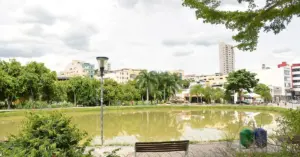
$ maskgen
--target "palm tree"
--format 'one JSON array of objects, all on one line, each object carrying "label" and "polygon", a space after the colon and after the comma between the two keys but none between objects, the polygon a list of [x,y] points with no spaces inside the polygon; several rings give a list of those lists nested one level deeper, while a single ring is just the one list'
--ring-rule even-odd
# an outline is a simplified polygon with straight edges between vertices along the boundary
[{"label": "palm tree", "polygon": [[178,75],[174,74],[170,75],[168,76],[170,76],[167,82],[166,86],[167,90],[170,95],[171,96],[172,96],[181,88],[180,83],[181,81]]},{"label": "palm tree", "polygon": [[196,95],[197,97],[197,103],[199,103],[199,99],[198,99],[200,95],[201,99],[201,103],[202,101],[202,97],[204,90],[202,86],[203,85],[195,85],[194,87],[193,85],[190,91],[190,95]]},{"label": "palm tree", "polygon": [[162,72],[164,73],[160,73],[158,76],[160,77],[158,77],[160,85],[161,84],[163,88],[163,99],[165,102],[166,96],[166,91],[168,83],[170,80],[170,76],[168,72]]},{"label": "palm tree", "polygon": [[149,97],[150,89],[151,91],[154,87],[155,83],[157,83],[157,81],[156,72],[153,71],[149,72],[148,72],[145,70],[141,72],[137,77],[137,83],[139,88],[142,89],[142,88],[146,89],[147,104],[149,101]]}]

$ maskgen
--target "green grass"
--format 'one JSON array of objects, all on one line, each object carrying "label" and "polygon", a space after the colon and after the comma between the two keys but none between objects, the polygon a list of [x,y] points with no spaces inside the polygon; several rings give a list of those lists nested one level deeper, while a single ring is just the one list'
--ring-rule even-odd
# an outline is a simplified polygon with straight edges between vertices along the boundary
[{"label": "green grass", "polygon": [[[289,109],[278,107],[261,106],[241,105],[206,105],[192,106],[174,105],[164,106],[150,105],[146,106],[144,105],[142,106],[110,106],[104,107],[106,113],[107,112],[132,111],[156,111],[177,110],[191,110],[195,111],[200,110],[236,110],[241,111],[245,110],[250,111],[263,111],[276,112],[281,113],[288,110]],[[80,113],[89,112],[98,112],[100,111],[100,107],[79,107],[77,108],[66,108],[44,109],[24,109],[20,110],[4,111],[0,111],[0,117],[22,116],[24,116],[29,112],[43,112],[58,111],[63,112],[67,114],[76,114],[76,112],[82,112]]]}]

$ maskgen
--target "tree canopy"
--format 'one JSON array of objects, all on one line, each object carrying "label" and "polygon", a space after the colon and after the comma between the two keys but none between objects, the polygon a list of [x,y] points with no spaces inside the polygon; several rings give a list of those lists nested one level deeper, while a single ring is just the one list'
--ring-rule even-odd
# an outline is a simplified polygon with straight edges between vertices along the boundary
[{"label": "tree canopy", "polygon": [[182,5],[195,9],[197,19],[203,19],[204,23],[218,24],[222,24],[226,26],[226,28],[238,32],[237,34],[233,36],[233,39],[238,42],[237,48],[243,50],[247,50],[251,51],[255,50],[257,45],[259,36],[259,32],[262,30],[265,32],[272,32],[277,34],[284,30],[294,17],[300,17],[300,0],[266,0],[264,6],[259,6],[255,0],[236,0],[237,2],[242,3],[248,3],[248,9],[244,11],[238,10],[233,11],[221,10],[220,7],[222,0],[184,0]]},{"label": "tree canopy", "polygon": [[265,101],[269,101],[272,100],[272,95],[271,97],[270,89],[267,85],[260,83],[254,88],[254,92],[260,95],[261,95],[261,96]]},{"label": "tree canopy", "polygon": [[246,91],[251,92],[251,89],[255,87],[257,84],[259,80],[255,78],[256,74],[254,73],[252,73],[244,69],[242,69],[229,73],[229,74],[227,78],[227,83],[225,86],[226,90],[229,91],[234,91],[239,93],[239,96],[241,96],[243,90],[248,90]]}]

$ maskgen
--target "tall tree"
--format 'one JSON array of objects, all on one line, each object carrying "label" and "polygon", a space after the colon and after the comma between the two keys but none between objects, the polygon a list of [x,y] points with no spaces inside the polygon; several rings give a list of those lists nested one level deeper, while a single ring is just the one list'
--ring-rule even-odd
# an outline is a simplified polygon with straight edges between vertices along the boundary
[{"label": "tall tree", "polygon": [[139,87],[140,88],[144,88],[146,89],[146,93],[147,103],[149,102],[149,96],[150,92],[154,87],[154,86],[157,82],[157,78],[155,76],[156,73],[153,71],[149,72],[145,71],[142,71],[137,77],[137,83]]},{"label": "tall tree", "polygon": [[207,102],[207,103],[211,103],[211,100],[213,96],[214,91],[215,92],[213,88],[209,86],[206,86],[203,90],[203,94]]},{"label": "tall tree", "polygon": [[[121,94],[120,85],[115,81],[111,79],[106,79],[104,82],[104,102],[106,102],[110,105],[113,102],[114,103],[119,100],[120,100]],[[97,93],[100,94],[100,91]]]},{"label": "tall tree", "polygon": [[270,94],[270,89],[267,85],[260,83],[254,88],[254,92],[260,95],[261,95],[262,98],[266,101],[271,101],[272,99],[271,92]]},{"label": "tall tree", "polygon": [[19,80],[23,70],[23,67],[22,67],[20,62],[19,62],[14,59],[10,59],[8,62],[4,61],[0,61],[0,74],[2,78],[3,82],[1,84],[2,87],[0,87],[3,95],[6,99],[8,109],[10,109],[13,101],[17,99],[18,96],[23,92],[24,88],[22,88],[22,86]]},{"label": "tall tree", "polygon": [[265,6],[260,7],[254,2],[258,2],[254,0],[236,0],[237,2],[242,3],[248,3],[248,9],[243,11],[239,10],[231,11],[218,9],[221,3],[222,5],[221,0],[183,0],[183,5],[195,10],[196,15],[197,19],[203,19],[203,23],[220,24],[225,25],[227,29],[239,32],[232,38],[239,43],[237,47],[242,50],[248,50],[252,51],[256,49],[257,44],[260,30],[267,32],[271,31],[276,34],[280,33],[282,30],[286,29],[286,27],[291,21],[293,17],[300,17],[300,0],[266,0]]},{"label": "tall tree", "polygon": [[211,99],[215,101],[218,100],[221,102],[221,101],[225,96],[225,95],[224,91],[220,88],[217,88],[213,90],[211,97]]},{"label": "tall tree", "polygon": [[226,90],[237,92],[241,101],[241,98],[243,90],[248,90],[246,91],[251,92],[251,89],[255,87],[257,84],[259,80],[255,78],[256,74],[245,70],[246,69],[242,69],[237,71],[229,73],[228,77],[227,78],[227,83],[225,86]]},{"label": "tall tree", "polygon": [[181,87],[180,82],[181,84],[181,80],[180,77],[176,74],[171,74],[169,78],[169,81],[167,83],[167,90],[170,95],[168,96],[174,96],[176,93]]},{"label": "tall tree", "polygon": [[200,85],[196,85],[192,86],[190,91],[190,95],[196,95],[197,97],[197,103],[199,103],[199,97],[201,97],[201,101],[202,103],[202,98],[204,90],[202,86]]}]

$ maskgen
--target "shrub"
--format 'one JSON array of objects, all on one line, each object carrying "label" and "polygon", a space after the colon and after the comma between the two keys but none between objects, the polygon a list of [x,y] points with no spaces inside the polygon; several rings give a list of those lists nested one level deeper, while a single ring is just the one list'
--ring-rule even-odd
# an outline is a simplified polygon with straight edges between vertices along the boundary
[{"label": "shrub", "polygon": [[49,104],[47,102],[43,101],[36,101],[28,100],[30,101],[26,101],[16,106],[16,108],[21,109],[35,109],[48,108],[49,106]]},{"label": "shrub", "polygon": [[75,126],[71,124],[71,119],[66,117],[58,112],[52,112],[47,114],[33,114],[31,113],[27,116],[28,120],[24,124],[22,129],[18,135],[14,136],[10,136],[8,142],[2,145],[0,154],[3,156],[23,157],[27,156],[34,157],[54,157],[78,157],[91,156],[90,153],[84,155],[83,153],[87,145],[89,140],[80,147],[79,143],[87,134],[78,130]]}]

